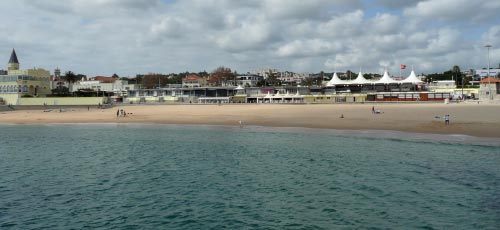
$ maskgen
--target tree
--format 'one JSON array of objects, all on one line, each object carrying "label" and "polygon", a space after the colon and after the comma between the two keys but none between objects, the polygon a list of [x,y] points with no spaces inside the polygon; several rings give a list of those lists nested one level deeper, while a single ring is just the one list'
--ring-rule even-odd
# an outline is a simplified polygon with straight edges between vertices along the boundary
[{"label": "tree", "polygon": [[67,82],[68,82],[68,87],[71,91],[71,84],[72,84],[78,81],[78,77],[77,76],[74,72],[70,71],[67,71],[63,77],[63,80]]},{"label": "tree", "polygon": [[453,75],[457,86],[459,86],[463,84],[467,84],[466,79],[464,79],[464,75],[462,74],[459,66],[455,65],[456,66],[453,66],[451,71]]},{"label": "tree", "polygon": [[209,83],[217,86],[226,85],[230,82],[232,82],[232,85],[236,85],[235,81],[236,77],[236,75],[230,70],[232,69],[222,66],[221,66],[217,68],[210,74]]},{"label": "tree", "polygon": [[346,79],[341,79],[344,80],[351,80],[352,77],[356,75],[352,72],[353,71],[347,70],[345,76]]},{"label": "tree", "polygon": [[143,76],[143,77],[141,82],[143,87],[147,89],[151,89],[164,86],[167,81],[168,83],[168,77],[167,75],[159,74],[150,74]]},{"label": "tree", "polygon": [[112,76],[112,78],[119,79],[119,77],[115,72]]},{"label": "tree", "polygon": [[278,79],[278,74],[274,72],[270,72],[267,78],[266,80],[265,78],[265,82],[267,86],[281,86],[282,84],[281,80]]}]

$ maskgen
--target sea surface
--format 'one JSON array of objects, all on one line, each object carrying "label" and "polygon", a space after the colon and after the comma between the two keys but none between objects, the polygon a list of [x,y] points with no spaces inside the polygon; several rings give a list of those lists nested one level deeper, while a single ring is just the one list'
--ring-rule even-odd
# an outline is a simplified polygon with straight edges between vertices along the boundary
[{"label": "sea surface", "polygon": [[441,229],[500,229],[500,146],[490,139],[483,141],[464,136],[441,136],[379,132],[351,131],[342,132],[325,130],[251,127],[181,126],[169,125],[73,124],[69,125],[0,125],[0,229]]}]

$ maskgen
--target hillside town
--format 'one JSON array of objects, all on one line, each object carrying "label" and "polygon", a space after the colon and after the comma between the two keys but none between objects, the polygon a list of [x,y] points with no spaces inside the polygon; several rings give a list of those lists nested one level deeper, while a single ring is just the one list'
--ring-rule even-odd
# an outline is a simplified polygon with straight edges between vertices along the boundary
[{"label": "hillside town", "polygon": [[382,74],[343,72],[297,73],[270,68],[250,73],[238,73],[226,67],[220,67],[209,73],[205,71],[197,73],[159,74],[152,73],[138,74],[134,77],[120,77],[115,74],[111,76],[88,76],[67,71],[63,74],[60,68],[55,68],[53,72],[40,68],[22,69],[14,48],[7,64],[7,70],[0,70],[0,104],[8,106],[37,105],[89,105],[167,103],[306,103],[354,103],[377,102],[408,102],[463,101],[467,100],[486,101],[500,100],[500,69],[484,69],[461,71],[457,65],[451,70],[442,74],[417,75],[414,69],[401,63],[400,69],[410,73],[406,76],[392,76],[387,70]]}]

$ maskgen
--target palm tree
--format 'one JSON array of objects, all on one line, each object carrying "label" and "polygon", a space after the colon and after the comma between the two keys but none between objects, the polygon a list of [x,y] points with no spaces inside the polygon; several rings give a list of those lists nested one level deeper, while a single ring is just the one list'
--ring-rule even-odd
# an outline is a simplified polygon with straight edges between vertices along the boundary
[{"label": "palm tree", "polygon": [[460,76],[460,80],[462,80],[461,77],[462,77],[461,75],[461,71],[459,66],[456,65],[452,67],[452,72],[453,76],[455,76],[456,83],[457,87],[461,81],[458,80]]},{"label": "palm tree", "polygon": [[67,82],[68,82],[68,90],[69,88],[71,92],[71,84],[77,81],[78,79],[75,73],[71,71],[67,71],[63,77],[63,80]]}]

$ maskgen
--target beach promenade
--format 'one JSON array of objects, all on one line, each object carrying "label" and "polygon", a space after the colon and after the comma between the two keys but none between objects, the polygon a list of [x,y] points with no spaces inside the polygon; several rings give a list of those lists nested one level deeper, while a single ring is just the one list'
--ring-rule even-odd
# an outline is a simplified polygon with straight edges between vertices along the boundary
[{"label": "beach promenade", "polygon": [[[135,123],[228,125],[232,126],[245,125],[275,127],[300,127],[330,129],[363,130],[391,130],[408,132],[446,134],[462,134],[481,137],[500,137],[500,104],[426,104],[302,104],[298,105],[272,104],[253,104],[195,105],[145,105],[119,106],[107,109],[87,108],[78,108],[64,109],[61,113],[58,109],[46,110],[21,110],[0,112],[0,123],[17,124],[77,123]],[[125,110],[128,115],[124,117],[117,117],[117,111],[121,109]],[[450,114],[450,125],[445,125],[444,118],[446,114]],[[381,112],[373,114],[372,107]]]}]

